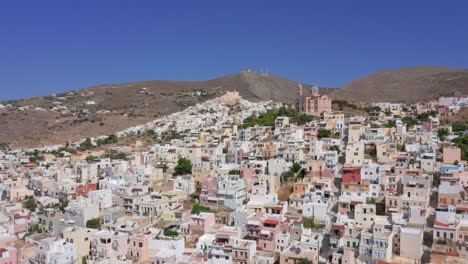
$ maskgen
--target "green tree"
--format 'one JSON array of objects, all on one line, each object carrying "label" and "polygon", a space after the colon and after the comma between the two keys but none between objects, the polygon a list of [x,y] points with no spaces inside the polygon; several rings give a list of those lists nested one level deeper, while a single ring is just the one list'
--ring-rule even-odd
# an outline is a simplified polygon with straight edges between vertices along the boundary
[{"label": "green tree", "polygon": [[412,118],[407,116],[408,117],[403,117],[402,120],[402,122],[406,123],[408,127],[413,127],[411,126],[417,125],[418,122]]},{"label": "green tree", "polygon": [[467,160],[468,158],[468,135],[464,135],[466,136],[454,138],[452,141],[455,145],[461,149],[462,159],[463,160]]},{"label": "green tree", "polygon": [[192,163],[189,159],[185,158],[180,158],[182,159],[179,159],[177,164],[174,170],[177,175],[190,174],[192,171]]},{"label": "green tree", "polygon": [[391,128],[394,127],[392,128],[396,127],[396,122],[393,120],[389,120],[387,124],[384,126],[387,128]]},{"label": "green tree", "polygon": [[88,162],[93,162],[97,160],[99,158],[91,155],[89,156],[87,156],[85,160]]},{"label": "green tree", "polygon": [[64,202],[59,204],[59,208],[63,214],[65,211],[65,209],[68,205],[68,201]]},{"label": "green tree", "polygon": [[376,148],[373,147],[365,149],[364,153],[367,155],[368,155],[372,158],[376,158],[377,156],[377,152]]},{"label": "green tree", "polygon": [[330,137],[332,133],[330,130],[326,129],[319,129],[318,132],[318,137],[319,139],[322,138]]},{"label": "green tree", "polygon": [[82,264],[87,264],[87,261],[86,256],[83,256],[82,259]]},{"label": "green tree", "polygon": [[33,156],[29,157],[29,162],[34,163],[38,162],[37,161],[37,158]]},{"label": "green tree", "polygon": [[306,259],[303,259],[299,260],[298,264],[313,264],[313,262]]},{"label": "green tree", "polygon": [[192,208],[191,213],[192,214],[199,214],[201,212],[211,212],[211,209],[208,207],[203,206],[197,203],[195,203]]},{"label": "green tree", "polygon": [[456,121],[451,124],[453,132],[462,132],[466,130],[467,128],[467,126],[465,122],[460,121]]},{"label": "green tree", "polygon": [[82,151],[84,150],[88,150],[93,148],[94,147],[92,143],[90,138],[87,138],[86,140],[79,145],[78,149]]},{"label": "green tree", "polygon": [[293,163],[293,164],[290,168],[290,170],[294,173],[298,173],[302,168],[302,166],[298,163]]},{"label": "green tree", "polygon": [[293,164],[289,169],[285,176],[286,179],[295,178],[304,178],[305,176],[305,171],[299,163],[293,163]]},{"label": "green tree", "polygon": [[163,231],[164,236],[169,236],[173,237],[174,236],[178,236],[179,233],[176,231],[172,230],[168,228],[164,228]]},{"label": "green tree", "polygon": [[314,117],[310,115],[304,114],[300,114],[294,117],[293,116],[292,122],[297,124],[298,125],[303,125],[314,120]]},{"label": "green tree", "polygon": [[156,168],[160,168],[163,169],[163,172],[166,172],[168,168],[167,164],[163,163],[165,164],[161,164],[157,166],[156,167]]},{"label": "green tree", "polygon": [[437,134],[440,140],[443,141],[444,141],[447,136],[449,135],[449,131],[446,129],[442,128],[438,130]]},{"label": "green tree", "polygon": [[240,175],[240,171],[238,170],[229,170],[228,174],[231,175]]},{"label": "green tree", "polygon": [[103,143],[106,144],[114,144],[118,142],[118,137],[114,134],[109,135],[107,138],[105,138]]},{"label": "green tree", "polygon": [[91,219],[86,222],[86,227],[89,228],[98,229],[102,226],[100,224],[100,220],[97,218],[93,218],[95,219]]},{"label": "green tree", "polygon": [[337,151],[338,154],[341,152],[340,147],[336,145],[334,145],[330,147],[329,150],[332,151]]},{"label": "green tree", "polygon": [[363,108],[363,110],[369,113],[374,112],[382,112],[382,109],[378,106],[369,106],[371,107],[367,107]]},{"label": "green tree", "polygon": [[25,199],[26,197],[26,202],[24,203],[24,207],[29,210],[33,212],[36,210],[37,206],[34,196],[30,195],[32,196],[26,196]]},{"label": "green tree", "polygon": [[306,228],[319,229],[324,227],[324,226],[319,224],[315,224],[315,222],[313,217],[303,217],[303,227]]},{"label": "green tree", "polygon": [[127,154],[126,154],[122,152],[119,153],[106,155],[108,156],[106,157],[108,157],[112,159],[117,159],[126,160],[127,158]]}]

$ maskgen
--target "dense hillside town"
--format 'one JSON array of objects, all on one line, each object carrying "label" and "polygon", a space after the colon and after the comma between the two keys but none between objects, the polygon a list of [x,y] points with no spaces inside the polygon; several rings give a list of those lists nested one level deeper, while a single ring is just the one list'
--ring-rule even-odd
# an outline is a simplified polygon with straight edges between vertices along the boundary
[{"label": "dense hillside town", "polygon": [[303,264],[468,263],[468,169],[466,163],[468,156],[468,125],[461,121],[446,121],[444,117],[452,115],[468,107],[468,97],[446,97],[414,104],[392,103],[375,103],[363,106],[319,95],[317,87],[313,86],[305,96],[302,87],[297,91],[297,103],[293,106],[272,101],[250,102],[240,97],[238,92],[233,91],[164,117],[108,135],[88,138],[75,142],[29,149],[6,149],[0,152],[1,201],[0,206],[0,264],[129,264],[134,263],[163,264]]}]

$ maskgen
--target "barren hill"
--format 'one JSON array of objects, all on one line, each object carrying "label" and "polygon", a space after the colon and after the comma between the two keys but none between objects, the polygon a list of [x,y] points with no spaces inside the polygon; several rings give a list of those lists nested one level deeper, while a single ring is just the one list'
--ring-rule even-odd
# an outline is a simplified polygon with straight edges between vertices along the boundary
[{"label": "barren hill", "polygon": [[[276,76],[270,76],[252,72],[242,72],[212,80],[197,82],[163,81],[147,81],[110,85],[103,85],[51,96],[42,96],[0,103],[4,105],[11,105],[0,110],[0,143],[8,143],[13,147],[33,147],[51,144],[62,144],[70,140],[76,140],[91,136],[105,135],[119,131],[131,126],[142,124],[158,117],[182,110],[187,107],[222,94],[226,91],[237,90],[242,97],[253,101],[272,100],[288,103],[293,103],[296,98],[297,82]],[[324,94],[331,90],[326,88],[319,91]],[[303,85],[306,90],[309,85]]]},{"label": "barren hill", "polygon": [[374,102],[412,102],[421,101],[454,94],[464,95],[468,95],[468,70],[455,69],[436,67],[416,67],[412,68],[408,68],[378,72],[353,81],[347,85],[329,94],[332,98],[352,101],[369,103]]}]

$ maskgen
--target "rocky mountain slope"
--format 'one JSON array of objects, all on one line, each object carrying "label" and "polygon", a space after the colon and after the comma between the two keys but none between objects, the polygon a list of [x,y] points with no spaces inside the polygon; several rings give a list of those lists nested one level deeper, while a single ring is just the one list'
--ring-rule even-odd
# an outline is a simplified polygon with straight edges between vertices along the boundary
[{"label": "rocky mountain slope", "polygon": [[[128,83],[113,85],[103,85],[52,96],[42,96],[19,100],[0,103],[4,107],[0,109],[0,143],[8,143],[12,147],[33,147],[51,144],[62,144],[70,140],[76,140],[91,136],[105,135],[133,126],[145,123],[158,117],[182,110],[187,107],[222,94],[226,91],[238,91],[242,97],[252,101],[273,100],[293,104],[297,93],[297,82],[276,76],[272,76],[251,72],[243,72],[212,80],[197,82],[163,81],[148,81]],[[327,93],[331,89],[321,89],[321,93]],[[309,85],[302,85],[306,90]]]},{"label": "rocky mountain slope", "polygon": [[[8,145],[13,148],[42,146],[53,144],[61,144],[91,136],[107,135],[123,129],[145,123],[158,117],[182,110],[186,107],[220,95],[228,91],[237,90],[243,98],[253,101],[272,100],[288,103],[294,103],[297,95],[297,82],[280,77],[261,74],[253,72],[242,72],[212,80],[196,82],[166,81],[147,81],[110,85],[102,85],[62,94],[36,97],[0,103],[0,147]],[[433,99],[443,95],[468,95],[468,70],[464,70],[434,67],[418,67],[380,72],[358,79],[339,89],[320,88],[320,94],[327,94],[335,99],[366,103],[377,102],[412,102]],[[310,86],[303,84],[305,95]]]},{"label": "rocky mountain slope", "polygon": [[436,67],[416,67],[385,71],[375,73],[356,80],[330,94],[331,98],[359,102],[363,102],[367,103],[376,102],[414,102],[437,98],[438,97],[456,94],[461,95],[468,95],[468,70],[455,69]]}]

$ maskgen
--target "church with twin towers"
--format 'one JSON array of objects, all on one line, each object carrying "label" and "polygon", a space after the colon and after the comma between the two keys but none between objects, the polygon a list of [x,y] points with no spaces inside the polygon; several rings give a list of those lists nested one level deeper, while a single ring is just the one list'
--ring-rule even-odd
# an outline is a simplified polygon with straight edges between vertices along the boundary
[{"label": "church with twin towers", "polygon": [[332,100],[328,96],[319,94],[319,89],[317,85],[312,85],[308,91],[308,94],[304,95],[304,90],[301,84],[299,82],[297,89],[297,98],[296,107],[298,112],[317,116],[323,113],[332,111]]}]

